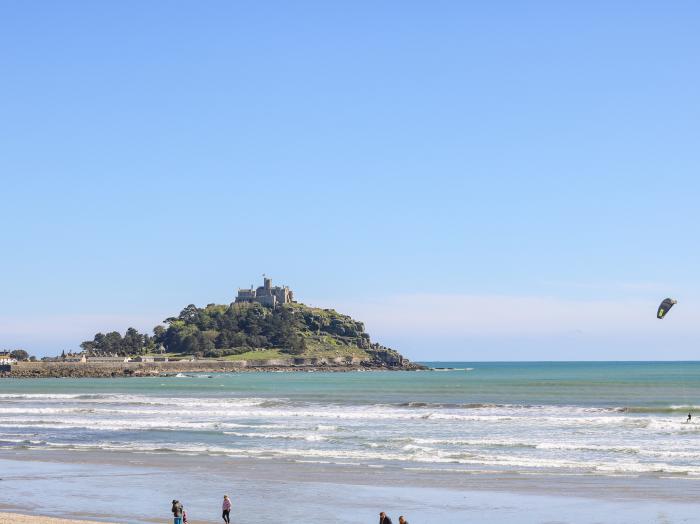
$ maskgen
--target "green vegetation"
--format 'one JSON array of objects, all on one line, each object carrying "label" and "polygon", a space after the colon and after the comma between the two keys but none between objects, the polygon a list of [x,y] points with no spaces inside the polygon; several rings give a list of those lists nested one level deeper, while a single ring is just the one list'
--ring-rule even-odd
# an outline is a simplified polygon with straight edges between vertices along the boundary
[{"label": "green vegetation", "polygon": [[314,308],[296,303],[291,303],[272,308],[256,303],[235,303],[228,305],[210,304],[203,308],[188,304],[177,317],[171,317],[165,320],[166,326],[155,326],[152,335],[142,334],[130,327],[123,336],[119,332],[99,333],[90,341],[82,342],[81,347],[89,353],[107,353],[121,355],[164,353],[171,355],[194,355],[198,357],[223,358],[230,360],[287,358],[291,355],[307,357],[354,357],[367,358],[372,351],[369,335],[364,330],[363,324],[333,310]]},{"label": "green vegetation", "polygon": [[[341,358],[354,357],[364,359],[368,358],[368,352],[360,348],[347,347],[340,349],[333,347],[324,347],[320,346],[313,350],[306,349],[300,357],[307,358]],[[253,349],[244,353],[228,355],[222,358],[225,360],[257,360],[280,359],[287,359],[291,356],[282,350],[278,349]]]},{"label": "green vegetation", "polygon": [[0,359],[4,357],[4,356],[8,356],[13,359],[20,361],[36,360],[35,356],[30,356],[28,352],[22,349],[16,349],[14,350],[0,350]]},{"label": "green vegetation", "polygon": [[246,351],[245,353],[225,355],[222,360],[232,361],[243,360],[261,360],[284,359],[289,359],[291,355],[283,353],[280,349],[257,349]]},{"label": "green vegetation", "polygon": [[15,359],[19,361],[24,361],[29,360],[30,357],[27,351],[21,349],[17,349],[10,352],[10,357]]},{"label": "green vegetation", "polygon": [[[157,335],[151,336],[139,333],[136,329],[129,327],[123,337],[120,333],[115,331],[105,334],[97,332],[92,341],[86,341],[80,344],[81,349],[89,353],[100,352],[127,356],[148,353],[155,350],[159,345]],[[163,330],[162,326],[158,326],[154,330],[160,332]]]}]

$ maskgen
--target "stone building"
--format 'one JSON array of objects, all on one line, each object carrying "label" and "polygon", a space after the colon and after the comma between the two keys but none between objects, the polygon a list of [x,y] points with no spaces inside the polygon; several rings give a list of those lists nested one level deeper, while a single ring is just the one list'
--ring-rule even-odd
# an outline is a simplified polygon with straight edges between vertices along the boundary
[{"label": "stone building", "polygon": [[278,286],[272,287],[272,282],[270,278],[264,277],[263,285],[254,290],[253,286],[249,289],[239,289],[235,302],[247,302],[249,303],[256,302],[266,306],[274,308],[278,305],[294,302],[293,293],[287,286],[282,287]]},{"label": "stone building", "polygon": [[121,356],[90,356],[86,358],[88,363],[124,363],[128,362],[129,358]]},{"label": "stone building", "polygon": [[87,359],[86,355],[83,353],[69,353],[67,354],[63,355],[62,360],[66,362],[77,362],[84,363],[88,360]]}]

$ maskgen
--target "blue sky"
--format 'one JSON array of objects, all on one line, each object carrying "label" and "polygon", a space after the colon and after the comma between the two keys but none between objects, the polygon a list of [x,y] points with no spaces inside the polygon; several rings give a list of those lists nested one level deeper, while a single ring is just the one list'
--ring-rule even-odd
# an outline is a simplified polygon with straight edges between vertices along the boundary
[{"label": "blue sky", "polygon": [[[48,355],[72,347],[99,330],[148,328],[190,303],[231,302],[237,289],[258,282],[264,272],[293,287],[299,300],[347,311],[363,320],[374,337],[417,359],[696,359],[700,334],[699,246],[700,40],[696,27],[700,9],[694,2],[472,2],[7,2],[0,4],[0,172],[1,179],[0,345]],[[661,323],[654,319],[655,306],[667,294],[680,300],[674,316]]]}]

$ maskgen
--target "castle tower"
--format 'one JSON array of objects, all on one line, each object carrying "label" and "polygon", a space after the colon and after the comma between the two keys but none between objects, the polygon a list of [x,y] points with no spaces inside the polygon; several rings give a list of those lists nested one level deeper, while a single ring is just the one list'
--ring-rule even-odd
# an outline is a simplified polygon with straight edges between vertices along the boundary
[{"label": "castle tower", "polygon": [[264,276],[263,286],[253,289],[252,285],[250,290],[246,289],[239,289],[235,302],[256,302],[273,308],[280,304],[286,304],[294,301],[292,291],[286,286],[272,286],[272,280],[265,275]]}]

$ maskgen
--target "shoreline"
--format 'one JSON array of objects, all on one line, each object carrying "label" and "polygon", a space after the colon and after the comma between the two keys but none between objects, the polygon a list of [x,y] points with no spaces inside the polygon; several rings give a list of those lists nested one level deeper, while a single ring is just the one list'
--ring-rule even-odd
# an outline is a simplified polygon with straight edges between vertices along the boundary
[{"label": "shoreline", "polygon": [[72,519],[53,517],[42,515],[8,512],[7,512],[0,508],[0,524],[103,524],[110,521],[100,521]]},{"label": "shoreline", "polygon": [[289,361],[272,360],[268,361],[228,361],[210,360],[159,362],[92,363],[40,362],[23,362],[13,365],[10,371],[0,372],[0,379],[63,378],[111,378],[171,376],[180,373],[246,373],[257,372],[280,373],[285,372],[300,373],[329,372],[334,373],[380,371],[418,371],[429,370],[425,366],[409,363],[392,366],[367,361],[351,362],[322,359],[289,359]]},{"label": "shoreline", "polygon": [[[433,489],[482,492],[501,492],[525,495],[544,492],[557,497],[580,497],[597,500],[662,501],[687,502],[689,492],[695,497],[700,497],[700,477],[659,473],[621,474],[588,473],[574,470],[563,472],[543,468],[537,471],[525,471],[468,467],[431,468],[388,462],[384,464],[320,461],[297,458],[254,458],[231,454],[218,455],[174,453],[153,451],[83,450],[38,450],[26,449],[0,452],[0,461],[52,464],[76,464],[99,468],[132,468],[152,471],[175,470],[205,470],[211,474],[225,476],[226,472],[233,469],[244,475],[247,479],[268,482],[286,480],[301,484],[316,482],[368,487],[381,485],[417,489]],[[405,476],[408,471],[420,471],[420,476]]]},{"label": "shoreline", "polygon": [[[176,498],[185,504],[191,524],[218,522],[221,495],[228,492],[234,504],[233,522],[245,524],[282,517],[289,522],[299,522],[332,509],[338,524],[353,524],[359,521],[373,521],[378,510],[385,510],[394,518],[401,513],[418,522],[479,522],[486,511],[493,524],[536,524],[558,521],[557,517],[567,514],[570,523],[635,524],[645,521],[653,510],[670,522],[690,522],[695,513],[698,483],[680,479],[563,475],[512,475],[505,472],[486,474],[429,473],[421,479],[405,476],[406,470],[390,467],[378,469],[339,464],[335,465],[273,460],[251,460],[228,457],[178,456],[143,453],[99,452],[27,452],[0,453],[0,466],[4,471],[0,496],[0,510],[24,513],[21,520],[8,520],[0,523],[81,524],[115,523],[154,524],[169,520],[170,499]],[[55,516],[31,517],[34,498],[28,491],[42,491],[45,502]],[[13,490],[21,497],[10,496]]]}]

